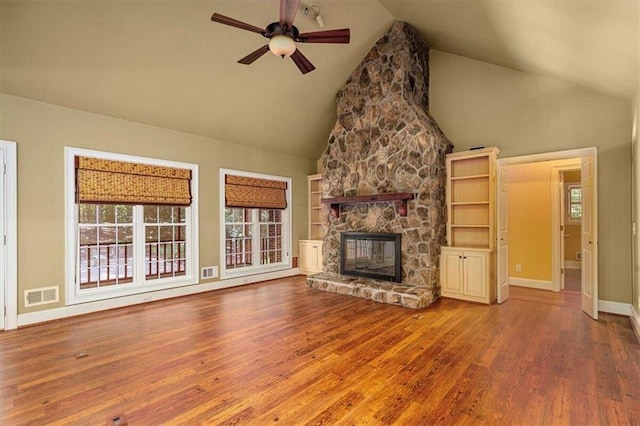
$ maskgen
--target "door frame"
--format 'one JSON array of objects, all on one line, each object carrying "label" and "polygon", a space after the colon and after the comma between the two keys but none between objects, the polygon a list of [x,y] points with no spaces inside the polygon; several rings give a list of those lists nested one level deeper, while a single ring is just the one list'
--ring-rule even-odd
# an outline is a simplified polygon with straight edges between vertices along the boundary
[{"label": "door frame", "polygon": [[[497,159],[497,163],[498,177],[503,168],[512,165],[571,159],[590,157],[597,160],[597,149],[593,147],[570,150],[550,152]],[[597,222],[598,213],[597,196],[597,171],[595,175],[594,190],[595,194],[593,208],[594,206],[593,216]],[[501,256],[497,256],[497,282],[500,283],[503,278],[503,266],[501,260]],[[598,300],[598,282],[597,274],[594,278],[595,282],[593,293],[595,306],[597,306]],[[499,221],[506,220],[499,215],[498,218],[497,228],[501,229],[502,223]],[[500,197],[497,197],[497,208],[499,212],[501,207]],[[558,244],[553,244],[552,249],[553,251]],[[595,263],[597,271],[597,257]],[[555,231],[551,236],[556,235]],[[597,310],[595,318],[597,319]]]},{"label": "door frame", "polygon": [[1,256],[0,260],[1,265],[0,288],[0,330],[9,330],[17,328],[17,306],[18,302],[17,291],[17,154],[17,143],[10,141],[0,140],[0,148],[3,152],[4,162],[4,172],[0,177],[3,181],[4,190],[2,194],[3,221],[0,225],[3,230],[6,241],[0,250]]}]

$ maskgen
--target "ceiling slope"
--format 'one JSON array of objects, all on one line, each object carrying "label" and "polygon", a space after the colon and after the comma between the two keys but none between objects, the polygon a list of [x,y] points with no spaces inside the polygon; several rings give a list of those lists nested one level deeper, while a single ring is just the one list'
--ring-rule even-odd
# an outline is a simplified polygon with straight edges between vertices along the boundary
[{"label": "ceiling slope", "polygon": [[[316,0],[328,29],[351,28],[350,45],[304,44],[300,50],[318,69],[303,76],[292,62],[267,54],[248,67],[235,61],[266,43],[261,35],[210,22],[213,11],[261,27],[277,19],[279,0],[125,0],[107,1],[79,0],[0,0],[0,92],[73,108],[312,159],[319,158],[335,120],[335,94],[373,44],[388,29],[394,19],[407,21],[418,28],[432,48],[517,70],[567,81],[616,97],[633,97],[638,89],[638,1],[491,0]],[[318,31],[317,21],[298,13],[295,23],[301,32]]]}]

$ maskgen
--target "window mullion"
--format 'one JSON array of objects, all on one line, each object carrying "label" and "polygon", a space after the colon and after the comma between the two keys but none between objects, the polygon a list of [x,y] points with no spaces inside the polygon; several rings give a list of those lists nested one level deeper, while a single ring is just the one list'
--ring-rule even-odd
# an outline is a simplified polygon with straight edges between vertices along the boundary
[{"label": "window mullion", "polygon": [[134,272],[133,274],[135,278],[134,283],[144,283],[146,278],[145,273],[145,238],[144,219],[143,206],[137,204],[133,209],[133,239],[134,243],[133,247],[134,253],[134,263],[133,268]]},{"label": "window mullion", "polygon": [[261,253],[261,249],[259,213],[259,209],[255,208],[256,209],[252,209],[252,214],[253,246],[252,250],[253,254],[253,265],[258,266],[262,265]]}]

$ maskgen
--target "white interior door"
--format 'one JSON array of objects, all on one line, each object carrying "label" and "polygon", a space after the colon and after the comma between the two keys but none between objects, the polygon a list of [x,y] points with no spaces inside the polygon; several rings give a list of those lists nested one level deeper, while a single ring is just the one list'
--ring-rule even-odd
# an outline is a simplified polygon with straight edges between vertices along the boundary
[{"label": "white interior door", "polygon": [[564,173],[559,171],[559,195],[560,213],[559,217],[560,221],[560,268],[560,289],[564,290],[565,286],[565,270],[564,266],[566,233],[565,226],[566,209],[565,196],[566,190],[564,180]]},{"label": "white interior door", "polygon": [[6,311],[5,307],[6,279],[6,259],[5,230],[5,204],[5,175],[4,171],[5,169],[4,150],[0,148],[0,217],[0,330],[5,330],[5,321]]},{"label": "white interior door", "polygon": [[2,160],[0,164],[0,228],[0,285],[0,329],[8,330],[17,328],[18,323],[17,312],[17,192],[17,143],[3,140],[0,143],[0,155]]},{"label": "white interior door", "polygon": [[507,191],[508,175],[505,167],[499,167],[499,181],[498,186],[499,200],[497,212],[498,232],[498,237],[497,248],[498,252],[497,261],[498,276],[497,297],[497,302],[502,303],[509,298],[508,267],[508,204]]},{"label": "white interior door", "polygon": [[595,148],[591,154],[582,158],[581,167],[582,209],[582,232],[581,239],[582,261],[582,275],[581,294],[582,310],[594,319],[598,319],[598,270],[597,266],[598,262],[597,217],[597,162]]}]

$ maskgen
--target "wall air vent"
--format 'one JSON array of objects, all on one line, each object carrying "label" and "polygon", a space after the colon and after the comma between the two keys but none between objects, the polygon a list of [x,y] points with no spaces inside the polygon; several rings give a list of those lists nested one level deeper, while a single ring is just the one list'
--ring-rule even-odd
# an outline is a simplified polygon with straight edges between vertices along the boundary
[{"label": "wall air vent", "polygon": [[218,270],[217,266],[212,266],[210,267],[203,267],[201,270],[201,279],[209,279],[216,278],[218,275]]},{"label": "wall air vent", "polygon": [[51,303],[55,303],[59,301],[59,287],[56,286],[50,287],[26,290],[24,294],[25,294],[25,307],[29,307],[41,305]]}]

